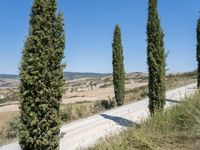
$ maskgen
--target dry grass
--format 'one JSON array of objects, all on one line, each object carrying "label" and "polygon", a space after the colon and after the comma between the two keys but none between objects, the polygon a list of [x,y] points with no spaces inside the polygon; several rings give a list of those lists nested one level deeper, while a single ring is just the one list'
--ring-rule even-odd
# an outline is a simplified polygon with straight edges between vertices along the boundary
[{"label": "dry grass", "polygon": [[[78,119],[87,117],[101,112],[106,110],[107,106],[102,105],[101,101],[99,101],[93,102],[95,101],[90,102],[84,101],[86,102],[80,102],[72,104],[61,105],[61,118],[63,123],[68,123],[70,122]],[[13,112],[0,112],[0,145],[9,141],[12,140],[12,136],[8,138],[7,137],[6,132],[8,132],[12,131],[13,121],[15,124],[16,116],[19,116],[19,112],[11,111]],[[196,82],[196,74],[194,73],[192,74],[171,75],[170,75],[167,80],[167,90],[172,89],[192,83]],[[126,91],[126,98],[125,103],[127,104],[141,99],[147,97],[148,92],[148,88],[145,84],[145,86],[143,86],[132,89]],[[11,127],[7,125],[11,123]],[[16,133],[10,133],[14,134],[14,139]],[[17,131],[15,128],[14,132]],[[13,100],[8,100],[11,101]]]},{"label": "dry grass", "polygon": [[[191,72],[182,74],[174,75],[168,75],[166,81],[166,88],[167,90],[171,90],[179,87],[194,83],[197,81],[196,78],[196,73],[194,72]],[[126,91],[125,103],[127,104],[135,101],[140,100],[148,96],[148,86],[146,85],[143,86],[130,89]]]},{"label": "dry grass", "polygon": [[18,134],[18,122],[19,112],[15,112],[13,111],[11,112],[0,112],[0,145],[1,145],[11,142],[15,139],[17,138]]},{"label": "dry grass", "polygon": [[18,116],[19,116],[19,112],[12,111],[14,112],[0,112],[0,131],[5,124],[6,126],[6,123],[12,120],[14,120],[12,119]]},{"label": "dry grass", "polygon": [[179,105],[177,105],[167,110],[163,113],[158,113],[153,117],[148,119],[142,123],[140,127],[136,128],[132,127],[127,130],[120,133],[120,134],[113,137],[109,137],[105,140],[100,142],[92,148],[88,148],[91,150],[190,150],[199,150],[200,146],[200,93],[197,94],[190,98],[185,101]]},{"label": "dry grass", "polygon": [[107,108],[101,101],[97,101],[95,102],[80,102],[72,104],[61,105],[61,109],[60,113],[61,115],[61,119],[64,125],[65,124],[71,122],[75,120],[77,120],[81,118],[85,118],[90,116],[101,112],[111,108]]}]

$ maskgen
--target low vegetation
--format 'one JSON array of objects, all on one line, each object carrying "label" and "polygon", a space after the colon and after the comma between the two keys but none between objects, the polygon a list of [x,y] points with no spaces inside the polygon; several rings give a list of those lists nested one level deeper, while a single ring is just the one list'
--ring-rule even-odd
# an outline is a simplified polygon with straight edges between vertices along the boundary
[{"label": "low vegetation", "polygon": [[72,104],[62,105],[61,106],[61,111],[60,113],[62,122],[64,123],[62,124],[68,123],[74,120],[81,119],[79,118],[84,118],[90,116],[94,114],[96,114],[104,110],[106,110],[106,106],[102,105],[101,101],[97,101],[95,102],[80,102]]},{"label": "low vegetation", "polygon": [[5,96],[5,98],[1,99],[0,102],[0,106],[4,104],[3,103],[11,102],[18,101],[19,101],[19,94],[18,89],[14,89],[16,90],[9,90],[9,91]]},{"label": "low vegetation", "polygon": [[[108,100],[105,100],[93,102],[86,102],[88,101],[83,102],[79,102],[71,104],[61,105],[61,113],[60,111],[61,116],[62,124],[70,123],[71,122],[78,119],[88,117],[90,116],[101,112],[112,108],[116,106],[115,100],[112,99],[114,98],[108,98]],[[2,145],[11,141],[15,139],[18,135],[16,128],[12,130],[13,124],[13,123],[17,123],[16,121],[19,114],[18,112],[6,112],[6,114],[1,112],[0,115],[0,145]],[[167,78],[167,90],[172,89],[192,83],[196,83],[196,74],[195,72],[191,72],[189,73],[182,74],[176,75],[169,75]],[[148,89],[146,84],[145,86],[138,87],[133,89],[127,90],[125,94],[126,96],[125,103],[127,104],[147,97],[148,93]],[[13,135],[14,133],[14,136],[7,136],[9,135]]]},{"label": "low vegetation", "polygon": [[147,97],[148,93],[148,86],[146,85],[139,87],[128,90],[125,91],[126,98],[125,99],[125,103],[128,104],[128,103],[143,99],[143,98]]},{"label": "low vegetation", "polygon": [[167,90],[173,89],[183,86],[193,83],[197,82],[197,72],[195,71],[191,72],[190,72],[178,74],[170,74],[167,76],[166,85]]},{"label": "low vegetation", "polygon": [[[70,122],[78,119],[87,117],[98,113],[112,108],[115,107],[115,100],[110,98],[109,100],[105,100],[93,102],[79,102],[72,104],[61,105],[60,115],[61,117],[62,124],[70,123]],[[19,134],[18,133],[19,113],[20,112],[0,112],[0,145],[1,145],[12,142],[12,141],[17,139]]]},{"label": "low vegetation", "polygon": [[100,142],[89,150],[117,150],[115,149],[126,150],[134,149],[143,150],[150,150],[159,149],[166,150],[179,149],[184,150],[193,149],[191,150],[199,149],[200,145],[200,103],[199,96],[200,98],[200,93],[198,93],[193,96],[187,99],[182,103],[171,108],[167,110],[162,113],[156,113],[155,116],[150,118],[146,120],[138,127],[132,127],[122,132],[118,135],[114,137],[109,137],[105,140]]},{"label": "low vegetation", "polygon": [[[166,86],[167,90],[171,90],[179,87],[194,83],[198,80],[196,80],[197,73],[194,71],[195,72],[190,72],[186,73],[178,74],[173,75],[173,74],[168,75],[166,81]],[[135,101],[140,100],[147,97],[148,95],[148,86],[146,85],[139,87],[128,90],[126,90],[125,96],[126,94],[125,103],[127,104]]]},{"label": "low vegetation", "polygon": [[6,143],[8,143],[12,141],[18,137],[18,130],[19,116],[19,112],[14,112],[14,111],[12,112],[1,112],[0,115],[0,145],[2,145]]}]

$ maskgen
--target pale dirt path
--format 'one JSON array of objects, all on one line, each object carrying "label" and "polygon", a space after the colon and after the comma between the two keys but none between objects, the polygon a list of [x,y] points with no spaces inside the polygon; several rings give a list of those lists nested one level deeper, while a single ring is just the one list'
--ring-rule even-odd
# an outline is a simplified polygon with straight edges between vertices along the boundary
[{"label": "pale dirt path", "polygon": [[[62,126],[61,131],[65,133],[65,135],[61,140],[60,142],[61,150],[73,150],[81,148],[86,148],[91,145],[95,143],[98,139],[105,137],[105,136],[118,133],[121,129],[126,129],[130,122],[140,123],[140,121],[149,116],[148,107],[148,99],[145,99],[131,104],[116,108],[106,112],[73,122],[69,124]],[[166,95],[167,99],[174,100],[180,100],[192,94],[196,91],[196,84],[190,84],[190,85],[182,87],[179,88],[174,90],[168,91]],[[16,141],[15,143],[9,144],[2,147],[0,147],[0,150],[20,150],[19,146]],[[170,106],[174,104],[170,102],[167,102],[167,106]]]},{"label": "pale dirt path", "polygon": [[13,104],[9,105],[0,107],[0,113],[3,112],[8,112],[19,111],[19,107],[18,104]]}]

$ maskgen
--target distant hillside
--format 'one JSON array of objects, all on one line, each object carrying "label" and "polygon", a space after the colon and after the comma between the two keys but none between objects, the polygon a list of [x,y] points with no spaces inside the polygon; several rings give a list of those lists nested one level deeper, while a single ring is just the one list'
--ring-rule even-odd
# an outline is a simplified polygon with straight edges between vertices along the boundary
[{"label": "distant hillside", "polygon": [[[89,73],[73,72],[64,72],[64,74],[66,78],[66,79],[70,80],[75,79],[85,78],[89,78],[104,77],[112,74],[95,73]],[[19,76],[18,75],[8,74],[0,74],[0,78],[15,79],[17,79]]]},{"label": "distant hillside", "polygon": [[112,74],[110,74],[106,73],[108,74],[98,73],[88,73],[74,72],[64,72],[65,77],[69,80],[76,79],[85,78],[89,78],[104,77],[110,75]]},{"label": "distant hillside", "polygon": [[64,72],[65,77],[69,80],[77,79],[84,78],[91,78],[104,77],[112,74],[106,73],[97,73],[83,72],[85,73],[79,72]]},{"label": "distant hillside", "polygon": [[3,78],[14,79],[18,78],[18,75],[8,74],[0,74],[0,78]]},{"label": "distant hillside", "polygon": [[[103,77],[108,76],[113,74],[109,73],[97,73],[81,72],[64,72],[65,78],[69,80],[84,78],[92,78]],[[183,74],[183,76],[187,75],[185,76],[196,75],[197,73],[196,69],[195,71],[186,72],[182,73],[171,73],[167,75],[170,76],[182,76]],[[16,79],[18,79],[18,75],[8,74],[0,74],[0,78]],[[127,75],[138,74],[145,74],[141,72],[133,72],[131,73],[127,73]]]}]

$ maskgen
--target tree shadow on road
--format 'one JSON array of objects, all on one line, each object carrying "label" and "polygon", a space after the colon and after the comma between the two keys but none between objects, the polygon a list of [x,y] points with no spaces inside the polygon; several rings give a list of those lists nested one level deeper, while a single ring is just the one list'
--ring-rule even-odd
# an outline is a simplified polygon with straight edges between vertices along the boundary
[{"label": "tree shadow on road", "polygon": [[181,101],[177,100],[170,99],[166,99],[166,102],[175,103],[181,103]]},{"label": "tree shadow on road", "polygon": [[138,127],[140,126],[136,123],[130,120],[120,117],[107,115],[108,114],[99,114],[106,119],[112,120],[113,121],[122,126],[126,127],[130,127],[134,126]]}]

